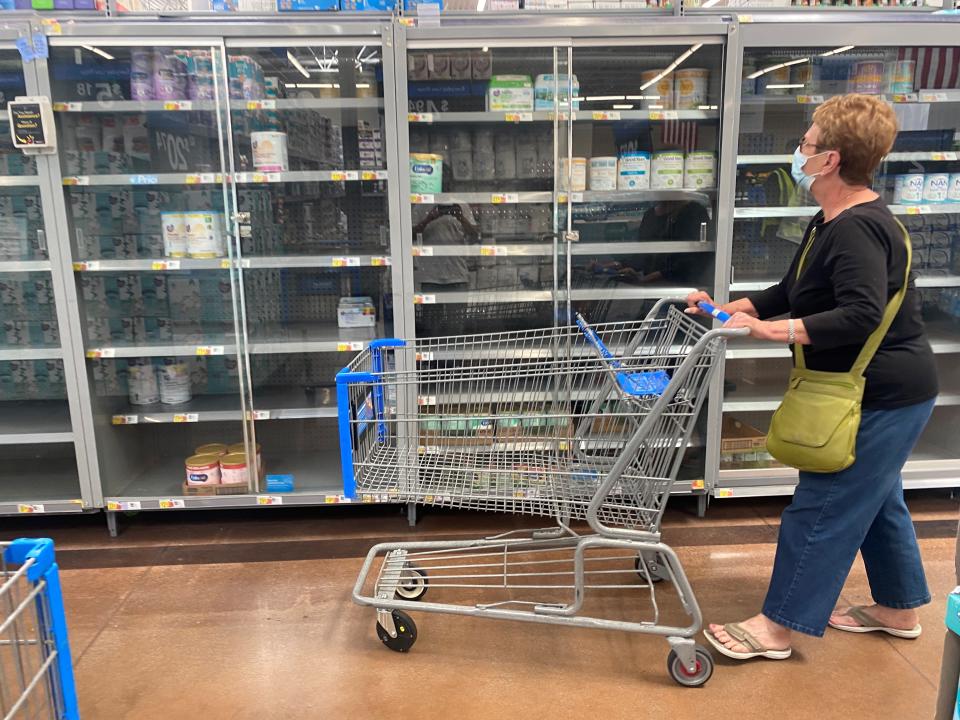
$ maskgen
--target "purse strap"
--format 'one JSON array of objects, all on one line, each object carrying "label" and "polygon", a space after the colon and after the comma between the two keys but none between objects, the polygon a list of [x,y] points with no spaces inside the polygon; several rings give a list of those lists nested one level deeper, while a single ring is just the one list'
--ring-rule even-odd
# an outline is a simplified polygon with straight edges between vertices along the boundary
[{"label": "purse strap", "polygon": [[[912,246],[908,231],[895,216],[894,220],[902,231],[907,253],[907,258],[904,282],[900,289],[887,305],[880,325],[873,331],[864,344],[856,360],[851,368],[851,373],[862,376],[879,347],[887,333],[901,307],[908,288],[912,261]],[[803,269],[807,255],[813,245],[816,234],[816,225],[811,231],[809,240],[801,255],[798,265],[797,274],[798,281]],[[806,369],[803,349],[799,343],[794,343],[794,352],[795,364],[798,369]]]}]

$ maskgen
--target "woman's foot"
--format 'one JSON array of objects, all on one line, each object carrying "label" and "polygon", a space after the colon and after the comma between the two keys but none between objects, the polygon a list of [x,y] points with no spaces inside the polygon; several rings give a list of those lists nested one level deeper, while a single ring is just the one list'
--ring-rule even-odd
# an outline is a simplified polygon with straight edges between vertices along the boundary
[{"label": "woman's foot", "polygon": [[710,624],[704,633],[712,645],[720,652],[735,659],[748,659],[752,657],[766,657],[772,659],[785,659],[791,655],[791,631],[771,620],[761,613],[743,622],[724,625]]},{"label": "woman's foot", "polygon": [[910,639],[918,637],[921,631],[918,614],[915,609],[896,609],[875,604],[868,606],[854,606],[843,609],[837,609],[831,616],[829,623],[833,628],[850,632],[864,632],[881,631],[897,637]]}]

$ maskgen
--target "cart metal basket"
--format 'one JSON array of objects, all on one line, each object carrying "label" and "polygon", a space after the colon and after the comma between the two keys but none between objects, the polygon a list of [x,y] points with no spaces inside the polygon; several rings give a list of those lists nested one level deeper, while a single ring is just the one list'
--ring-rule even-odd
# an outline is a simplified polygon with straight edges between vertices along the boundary
[{"label": "cart metal basket", "polygon": [[19,539],[11,542],[0,542],[0,715],[6,720],[50,718],[60,720],[77,720],[78,712],[58,569],[54,559],[53,541],[46,539]]},{"label": "cart metal basket", "polygon": [[[660,542],[660,524],[665,504],[727,338],[747,331],[709,328],[677,307],[684,299],[660,300],[644,320],[591,326],[581,317],[570,327],[406,341],[391,339],[375,341],[337,376],[344,493],[432,505],[553,517],[558,525],[548,530],[469,541],[384,543],[370,549],[354,591],[354,600],[378,609],[378,633],[387,647],[406,652],[416,639],[416,627],[406,610],[478,615],[523,621],[618,629],[666,636],[673,649],[669,662],[671,674],[681,685],[703,685],[713,670],[709,653],[691,640],[702,624],[699,609],[675,552]],[[611,589],[648,591],[653,619],[623,620],[593,616],[584,604]],[[671,581],[691,622],[684,627],[662,624],[653,585],[664,578]],[[473,603],[419,602],[428,589],[465,591]],[[581,536],[570,528],[571,519],[586,520],[593,533]],[[382,558],[372,592],[364,593],[376,559]]]}]

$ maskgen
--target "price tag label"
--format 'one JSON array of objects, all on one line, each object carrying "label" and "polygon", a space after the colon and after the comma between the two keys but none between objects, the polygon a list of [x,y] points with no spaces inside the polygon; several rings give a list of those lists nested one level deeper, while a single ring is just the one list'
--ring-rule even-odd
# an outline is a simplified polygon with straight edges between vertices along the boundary
[{"label": "price tag label", "polygon": [[85,186],[89,185],[89,176],[69,176],[63,178],[62,183],[66,186]]},{"label": "price tag label", "polygon": [[209,184],[218,183],[222,181],[222,175],[211,173],[200,173],[201,183],[205,184]]},{"label": "price tag label", "polygon": [[372,256],[371,259],[371,266],[377,267],[390,266],[392,262],[390,257],[380,256]]},{"label": "price tag label", "polygon": [[325,504],[335,504],[339,503],[339,496],[327,495],[324,499]]},{"label": "price tag label", "polygon": [[138,424],[139,419],[139,415],[114,415],[112,418],[112,425],[127,425]]},{"label": "price tag label", "polygon": [[45,511],[45,506],[42,504],[18,504],[17,509],[19,513],[25,514],[44,513]]},{"label": "price tag label", "polygon": [[283,497],[274,495],[257,495],[257,504],[262,506],[281,505],[283,504]]},{"label": "price tag label", "polygon": [[666,110],[662,111],[650,111],[649,116],[650,120],[675,120],[679,119],[679,113],[675,110]]},{"label": "price tag label", "polygon": [[330,173],[330,177],[331,181],[343,181],[347,179],[347,175],[346,172],[340,171],[334,171]]},{"label": "price tag label", "polygon": [[151,263],[151,269],[160,271],[171,270],[179,270],[181,266],[180,260],[167,260],[165,261],[155,261]]},{"label": "price tag label", "polygon": [[400,25],[408,27],[416,27],[416,18],[412,17],[402,17],[397,21]]},{"label": "price tag label", "polygon": [[703,490],[705,486],[705,481],[701,479],[697,480],[693,480],[691,483],[691,490]]},{"label": "price tag label", "polygon": [[928,205],[922,205],[920,206],[910,206],[906,207],[905,211],[907,215],[920,215],[931,214],[934,210]]},{"label": "price tag label", "polygon": [[66,112],[78,112],[82,111],[82,103],[78,102],[60,102],[58,103],[53,103],[53,108],[55,111]]},{"label": "price tag label", "polygon": [[716,497],[723,498],[729,498],[734,496],[734,493],[732,489],[723,488],[715,490]]},{"label": "price tag label", "polygon": [[491,204],[517,204],[519,201],[519,195],[516,193],[496,193],[491,196]]},{"label": "price tag label", "polygon": [[958,159],[958,154],[955,152],[932,152],[931,155],[931,160],[938,161],[954,161]]},{"label": "price tag label", "polygon": [[192,185],[201,184],[202,180],[202,176],[199,174],[189,174],[185,176],[185,184]]},{"label": "price tag label", "polygon": [[388,175],[386,170],[365,170],[361,172],[361,179],[366,181],[379,180],[383,180],[387,179]]},{"label": "price tag label", "polygon": [[408,122],[415,123],[433,123],[433,113],[408,113]]},{"label": "price tag label", "polygon": [[534,116],[529,112],[512,112],[510,113],[506,113],[504,118],[506,122],[532,122]]},{"label": "price tag label", "polygon": [[169,111],[187,111],[192,110],[192,101],[168,101],[163,103],[163,109]]},{"label": "price tag label", "polygon": [[198,346],[195,351],[196,356],[218,356],[224,354],[224,346]]},{"label": "price tag label", "polygon": [[141,502],[139,501],[107,501],[107,509],[110,511],[138,511],[142,509]]},{"label": "price tag label", "polygon": [[276,100],[256,100],[254,101],[248,101],[246,105],[246,110],[275,109],[276,107]]},{"label": "price tag label", "polygon": [[418,398],[418,406],[437,405],[437,400],[436,396],[432,396],[420,395]]},{"label": "price tag label", "polygon": [[426,352],[420,352],[416,354],[416,359],[418,362],[425,361],[430,361],[434,360],[435,354],[431,350]]},{"label": "price tag label", "polygon": [[430,304],[436,304],[436,296],[432,294],[415,294],[413,299],[415,305]]},{"label": "price tag label", "polygon": [[99,261],[85,261],[83,262],[79,262],[73,263],[73,269],[76,271],[95,271],[99,270],[100,265]]},{"label": "price tag label", "polygon": [[337,351],[341,352],[354,351],[359,351],[363,350],[363,342],[339,342],[337,345]]},{"label": "price tag label", "polygon": [[160,509],[183,509],[185,506],[184,500],[177,498],[171,498],[167,499],[161,499],[157,502]]},{"label": "price tag label", "polygon": [[434,194],[411,194],[410,199],[411,204],[430,204],[434,203]]},{"label": "price tag label", "polygon": [[154,175],[133,175],[128,178],[131,185],[151,185],[158,184],[158,176]]},{"label": "price tag label", "polygon": [[[582,192],[574,192],[569,195],[570,202],[577,203],[582,203],[584,200],[584,196]],[[566,203],[568,199],[568,195],[564,194],[560,196],[559,201],[561,203]]]},{"label": "price tag label", "polygon": [[344,173],[345,178],[344,179],[348,181],[356,181],[360,179],[359,171],[353,170],[349,170]]},{"label": "price tag label", "polygon": [[434,250],[432,246],[414,246],[412,249],[412,255],[416,257],[426,257],[433,256]]},{"label": "price tag label", "polygon": [[271,416],[271,411],[267,410],[255,410],[251,413],[254,420],[269,420]]},{"label": "price tag label", "polygon": [[508,255],[508,249],[505,247],[485,245],[480,247],[480,256],[504,256]]},{"label": "price tag label", "polygon": [[749,14],[741,14],[737,16],[740,23],[752,23],[754,20],[753,15]]},{"label": "price tag label", "polygon": [[360,258],[356,257],[333,257],[331,263],[333,267],[358,267],[360,264]]},{"label": "price tag label", "polygon": [[195,423],[199,421],[198,413],[183,413],[179,414],[175,414],[173,417],[173,423]]},{"label": "price tag label", "polygon": [[797,102],[800,104],[822,104],[824,101],[824,96],[820,95],[797,95]]},{"label": "price tag label", "polygon": [[949,98],[948,94],[943,92],[924,92],[919,94],[919,102],[947,102]]},{"label": "price tag label", "polygon": [[231,266],[231,260],[229,259],[223,259],[220,264],[220,268],[223,269],[229,269]]},{"label": "price tag label", "polygon": [[86,357],[90,359],[109,359],[115,357],[115,348],[97,348],[86,351]]},{"label": "price tag label", "polygon": [[909,103],[918,101],[918,95],[915,93],[910,93],[906,94],[893,94],[892,99],[893,103]]},{"label": "price tag label", "polygon": [[591,114],[592,119],[598,121],[621,120],[621,113],[618,111],[593,111]]}]

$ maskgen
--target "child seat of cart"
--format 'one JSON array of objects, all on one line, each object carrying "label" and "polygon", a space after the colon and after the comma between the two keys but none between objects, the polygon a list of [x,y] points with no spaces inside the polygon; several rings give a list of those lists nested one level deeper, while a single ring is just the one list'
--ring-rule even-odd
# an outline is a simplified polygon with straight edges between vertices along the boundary
[{"label": "child seat of cart", "polygon": [[632,372],[624,368],[623,363],[614,356],[594,330],[586,321],[581,314],[577,312],[576,317],[577,325],[587,340],[597,351],[602,359],[614,370],[619,388],[626,394],[633,397],[661,396],[671,381],[669,374],[663,370]]}]

